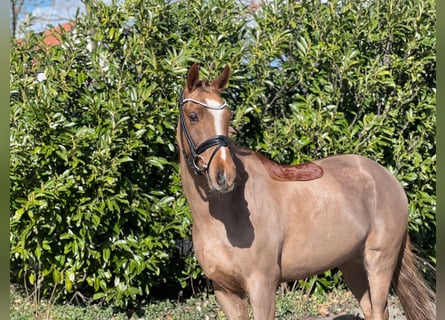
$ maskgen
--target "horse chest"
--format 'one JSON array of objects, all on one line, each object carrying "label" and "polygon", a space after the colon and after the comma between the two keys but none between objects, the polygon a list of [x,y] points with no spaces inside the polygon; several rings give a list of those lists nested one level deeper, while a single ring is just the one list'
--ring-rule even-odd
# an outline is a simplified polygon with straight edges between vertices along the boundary
[{"label": "horse chest", "polygon": [[243,291],[245,288],[245,276],[246,270],[245,266],[242,262],[244,255],[239,253],[236,249],[231,248],[229,244],[216,241],[204,241],[196,240],[196,235],[194,238],[195,254],[207,278],[218,283],[222,287],[236,291]]},{"label": "horse chest", "polygon": [[227,226],[215,220],[213,225],[209,224],[205,230],[195,224],[193,230],[193,237],[195,252],[197,258],[207,278],[217,282],[221,287],[243,293],[246,289],[246,284],[249,278],[255,273],[268,274],[272,277],[276,277],[277,267],[273,262],[278,260],[279,253],[278,250],[279,246],[272,241],[272,237],[264,237],[254,233],[254,227],[247,228],[245,225],[240,231],[235,228],[227,228]]}]

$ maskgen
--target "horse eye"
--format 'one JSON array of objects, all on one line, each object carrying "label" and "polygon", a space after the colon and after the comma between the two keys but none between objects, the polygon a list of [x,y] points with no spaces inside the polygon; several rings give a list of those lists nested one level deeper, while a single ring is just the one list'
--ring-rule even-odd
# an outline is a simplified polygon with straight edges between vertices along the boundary
[{"label": "horse eye", "polygon": [[189,120],[192,122],[197,122],[199,121],[199,117],[197,113],[193,112],[192,112],[188,114]]}]

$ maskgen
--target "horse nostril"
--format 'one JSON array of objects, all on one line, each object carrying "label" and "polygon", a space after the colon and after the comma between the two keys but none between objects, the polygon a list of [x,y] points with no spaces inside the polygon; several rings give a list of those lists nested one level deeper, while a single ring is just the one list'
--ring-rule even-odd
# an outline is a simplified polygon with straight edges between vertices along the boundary
[{"label": "horse nostril", "polygon": [[218,185],[222,185],[225,184],[226,180],[226,176],[224,170],[223,170],[220,168],[219,167],[216,171],[216,178]]}]

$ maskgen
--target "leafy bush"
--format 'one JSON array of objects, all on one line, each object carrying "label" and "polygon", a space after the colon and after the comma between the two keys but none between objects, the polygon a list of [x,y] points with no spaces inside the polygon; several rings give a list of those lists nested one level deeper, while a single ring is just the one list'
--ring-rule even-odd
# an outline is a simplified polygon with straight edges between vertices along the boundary
[{"label": "leafy bush", "polygon": [[[279,162],[294,163],[340,153],[359,153],[375,159],[391,170],[404,185],[410,200],[410,233],[415,243],[425,250],[424,256],[435,264],[435,10],[433,1],[412,0],[400,5],[393,1],[360,2],[356,1],[305,2],[283,1],[265,2],[257,7],[230,0],[190,1],[128,0],[119,5],[106,5],[99,1],[87,1],[88,15],[76,17],[76,34],[61,34],[63,46],[42,48],[40,35],[28,32],[22,42],[12,41],[11,63],[10,155],[11,197],[11,277],[14,282],[24,281],[46,292],[53,290],[61,297],[79,294],[122,306],[149,294],[154,288],[179,283],[186,287],[189,277],[198,278],[200,270],[191,254],[180,254],[179,243],[190,238],[191,217],[179,182],[175,136],[177,101],[188,68],[194,60],[201,62],[201,71],[208,78],[214,77],[227,62],[232,66],[232,79],[224,96],[235,111],[232,125],[238,132],[234,139],[240,144],[262,152]],[[328,273],[317,281],[319,288],[328,288],[339,281]],[[36,72],[44,72],[45,80],[36,80]]]},{"label": "leafy bush", "polygon": [[422,246],[433,260],[435,255],[435,166],[436,162],[435,137],[435,70],[434,3],[410,1],[402,6],[393,1],[387,3],[350,1],[345,3],[330,2],[325,5],[291,5],[287,3],[275,9],[272,5],[269,12],[264,9],[264,15],[281,17],[282,30],[272,28],[274,24],[261,16],[261,22],[265,24],[265,37],[284,40],[271,44],[279,54],[270,59],[276,67],[271,69],[269,78],[264,79],[265,90],[262,105],[266,105],[267,109],[261,109],[263,140],[258,143],[256,148],[267,153],[280,162],[300,162],[309,158],[313,159],[340,153],[358,153],[376,160],[391,170],[400,180],[408,194],[410,202],[410,228],[416,243]]}]

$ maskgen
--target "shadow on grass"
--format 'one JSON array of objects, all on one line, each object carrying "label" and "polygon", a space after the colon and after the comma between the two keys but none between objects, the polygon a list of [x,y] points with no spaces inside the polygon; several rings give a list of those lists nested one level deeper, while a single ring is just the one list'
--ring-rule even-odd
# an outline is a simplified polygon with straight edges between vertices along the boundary
[{"label": "shadow on grass", "polygon": [[363,318],[356,314],[355,315],[351,314],[346,314],[348,315],[343,315],[331,317],[318,316],[314,316],[309,318],[306,319],[308,320],[364,320]]},{"label": "shadow on grass", "polygon": [[333,320],[362,320],[364,319],[357,315],[343,315],[333,318]]}]

